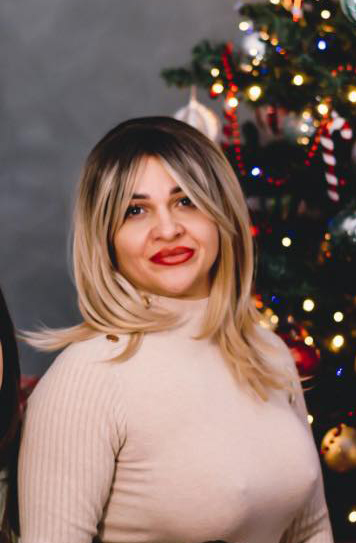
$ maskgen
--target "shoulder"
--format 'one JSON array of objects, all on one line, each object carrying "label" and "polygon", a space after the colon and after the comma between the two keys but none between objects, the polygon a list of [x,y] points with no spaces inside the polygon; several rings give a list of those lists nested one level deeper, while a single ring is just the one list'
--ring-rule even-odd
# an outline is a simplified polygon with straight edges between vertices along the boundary
[{"label": "shoulder", "polygon": [[281,337],[270,329],[257,324],[256,327],[256,332],[263,342],[270,347],[269,356],[268,356],[270,364],[275,368],[279,370],[286,371],[294,377],[296,374],[296,369],[294,359],[290,350]]},{"label": "shoulder", "polygon": [[54,363],[57,364],[62,364],[70,360],[82,361],[88,364],[108,360],[120,354],[129,340],[128,335],[99,334],[91,338],[83,341],[75,342],[66,347],[56,359]]},{"label": "shoulder", "polygon": [[94,396],[100,401],[100,396],[107,399],[108,395],[115,395],[120,387],[120,381],[117,370],[118,365],[113,360],[122,352],[128,341],[128,336],[116,336],[118,341],[108,338],[102,333],[90,339],[73,343],[66,348],[60,353],[40,380],[29,399],[30,406],[42,401],[50,402],[57,401],[77,401],[81,398]]},{"label": "shoulder", "polygon": [[256,333],[265,341],[269,343],[282,352],[287,350],[289,353],[289,350],[287,346],[280,336],[273,331],[271,329],[261,325],[262,324],[256,324]]},{"label": "shoulder", "polygon": [[127,344],[128,340],[128,336],[99,334],[94,337],[86,340],[72,343],[61,352],[56,358],[45,375],[53,373],[69,371],[77,372],[99,371],[108,365],[104,363],[111,361],[123,351]]},{"label": "shoulder", "polygon": [[64,442],[86,442],[90,435],[96,435],[98,439],[102,438],[112,445],[114,451],[118,449],[125,435],[126,421],[126,406],[121,379],[118,372],[119,364],[111,361],[119,354],[117,345],[108,341],[103,334],[91,339],[71,344],[58,356],[36,386],[28,401],[24,423],[24,431],[25,441],[35,439],[40,442],[44,435],[53,440],[60,438]]}]

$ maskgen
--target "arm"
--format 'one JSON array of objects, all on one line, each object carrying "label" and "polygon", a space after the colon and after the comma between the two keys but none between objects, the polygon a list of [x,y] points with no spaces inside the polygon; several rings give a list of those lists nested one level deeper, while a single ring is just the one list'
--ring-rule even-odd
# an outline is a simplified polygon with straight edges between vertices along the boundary
[{"label": "arm", "polygon": [[116,457],[121,446],[120,429],[121,416],[120,412],[119,382],[109,365],[104,363],[89,363],[72,355],[71,346],[57,360],[37,386],[28,404],[19,460],[19,498],[21,543],[89,543],[97,532],[97,526],[102,516],[103,509],[108,499],[114,472]]},{"label": "arm", "polygon": [[[323,484],[321,470],[319,464],[319,469],[318,478],[312,495],[282,537],[281,543],[333,543],[333,538],[327,508],[325,501]],[[313,436],[307,418],[307,411],[303,393],[299,377],[296,370],[294,361],[287,347],[283,344],[283,348],[288,351],[286,354],[290,360],[291,368],[295,378],[295,393],[292,405],[297,415],[305,426],[312,440]]]}]

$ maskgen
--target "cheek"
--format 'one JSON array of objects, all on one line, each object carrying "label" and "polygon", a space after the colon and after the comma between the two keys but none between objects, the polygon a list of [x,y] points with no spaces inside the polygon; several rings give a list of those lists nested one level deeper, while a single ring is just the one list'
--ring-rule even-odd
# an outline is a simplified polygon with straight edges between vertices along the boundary
[{"label": "cheek", "polygon": [[220,234],[218,229],[216,225],[214,223],[214,228],[213,232],[212,237],[214,240],[215,249],[216,255],[217,256],[219,252],[220,248]]},{"label": "cheek", "polygon": [[220,238],[218,229],[215,223],[210,222],[207,226],[205,233],[205,237],[207,248],[207,252],[209,256],[213,263],[216,259],[218,255],[219,251],[220,243]]},{"label": "cheek", "polygon": [[130,264],[134,265],[133,260],[143,255],[145,244],[145,236],[139,229],[127,228],[124,227],[117,233],[114,239],[114,248],[118,265],[121,263],[129,266]]}]

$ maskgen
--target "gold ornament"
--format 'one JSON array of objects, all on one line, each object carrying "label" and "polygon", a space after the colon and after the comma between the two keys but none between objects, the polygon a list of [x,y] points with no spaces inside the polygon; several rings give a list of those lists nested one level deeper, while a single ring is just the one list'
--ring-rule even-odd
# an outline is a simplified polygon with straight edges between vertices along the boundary
[{"label": "gold ornament", "polygon": [[337,472],[344,473],[356,468],[356,429],[345,424],[342,423],[336,427],[329,430],[324,437],[321,444],[321,453],[327,466]]}]

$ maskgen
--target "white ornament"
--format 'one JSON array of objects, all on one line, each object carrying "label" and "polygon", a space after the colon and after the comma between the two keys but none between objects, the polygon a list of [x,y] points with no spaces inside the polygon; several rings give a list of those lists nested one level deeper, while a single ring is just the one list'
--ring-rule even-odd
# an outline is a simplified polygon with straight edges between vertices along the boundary
[{"label": "white ornament", "polygon": [[299,142],[300,138],[308,138],[312,137],[315,132],[315,127],[313,123],[314,120],[312,116],[306,119],[299,115],[294,112],[290,112],[284,119],[282,128],[285,136],[291,141],[295,141]]},{"label": "white ornament", "polygon": [[261,41],[259,32],[253,32],[246,35],[242,40],[241,46],[244,53],[250,56],[250,57],[254,57],[260,60],[262,59],[265,53],[266,49],[266,44],[262,41]]},{"label": "white ornament", "polygon": [[356,235],[356,217],[354,216],[350,216],[345,218],[341,226],[341,228],[345,231],[347,235],[351,237]]},{"label": "white ornament", "polygon": [[221,133],[221,123],[217,114],[213,111],[196,100],[196,88],[192,86],[190,99],[188,105],[180,109],[174,114],[174,118],[187,123],[200,131],[215,142],[219,140]]}]

